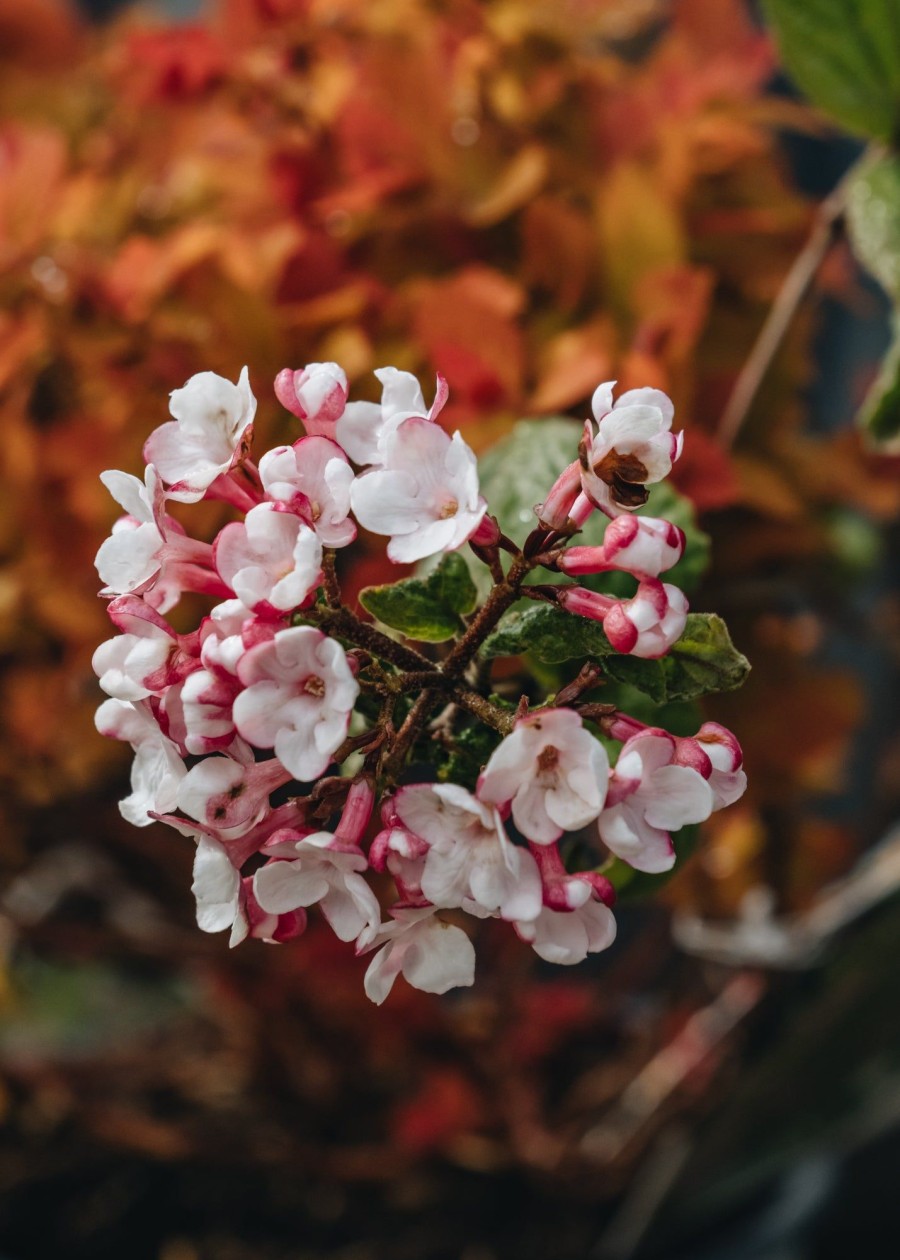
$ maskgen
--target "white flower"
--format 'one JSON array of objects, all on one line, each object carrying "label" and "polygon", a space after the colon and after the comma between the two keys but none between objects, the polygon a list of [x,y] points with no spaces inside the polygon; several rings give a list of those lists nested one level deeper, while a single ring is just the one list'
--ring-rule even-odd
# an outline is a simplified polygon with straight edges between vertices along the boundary
[{"label": "white flower", "polygon": [[590,421],[586,421],[581,453],[583,491],[592,502],[610,515],[641,506],[647,499],[646,485],[658,482],[667,476],[681,451],[682,434],[671,434],[674,409],[670,399],[660,390],[649,388],[627,391],[614,404],[612,392],[615,382],[606,382],[598,387],[592,398],[592,410],[598,427],[595,435]]},{"label": "white flower", "polygon": [[601,952],[613,943],[616,933],[616,923],[612,911],[602,901],[590,896],[583,904],[570,911],[557,911],[545,906],[536,919],[514,925],[520,937],[531,944],[536,953],[547,962],[563,965],[573,965],[582,962],[589,953]]},{"label": "white flower", "polygon": [[130,742],[135,753],[131,774],[132,794],[121,802],[119,808],[123,817],[135,826],[149,826],[154,820],[151,813],[167,813],[176,807],[178,788],[186,772],[177,744],[163,735],[145,699],[134,703],[110,698],[99,707],[95,719],[98,731],[108,737]]},{"label": "white flower", "polygon": [[714,800],[713,810],[718,810],[734,803],[745,793],[748,778],[742,768],[743,756],[741,747],[734,735],[728,729],[716,722],[705,722],[694,737],[711,762],[712,768],[708,781]]},{"label": "white flower", "polygon": [[146,461],[156,465],[162,478],[169,486],[168,497],[185,502],[194,502],[200,499],[215,479],[240,461],[251,438],[257,403],[249,387],[248,369],[244,367],[236,385],[213,372],[203,372],[191,377],[182,388],[171,392],[170,411],[174,419],[158,427],[147,440],[144,451]]},{"label": "white flower", "polygon": [[165,540],[161,528],[164,512],[165,492],[156,469],[151,465],[146,466],[144,482],[120,470],[106,470],[100,474],[100,479],[116,502],[124,508],[126,515],[114,523],[111,535],[99,548],[95,561],[96,568],[105,587],[101,595],[128,594],[146,587],[159,572],[161,563],[159,554]]},{"label": "white flower", "polygon": [[322,546],[314,531],[293,513],[280,510],[271,504],[261,504],[248,511],[244,522],[234,522],[222,528],[214,545],[215,564],[220,575],[247,608],[264,616],[289,611],[302,605],[315,590],[321,578]]},{"label": "white flower", "polygon": [[274,380],[275,395],[285,408],[301,419],[308,434],[333,438],[336,423],[343,413],[348,391],[347,378],[342,368],[334,362],[311,363],[301,370],[283,369]]},{"label": "white flower", "polygon": [[243,910],[241,892],[241,878],[223,846],[206,836],[199,835],[193,869],[192,892],[195,896],[197,925],[203,932],[213,933],[230,929],[230,947],[239,944],[249,934],[249,922]]},{"label": "white flower", "polygon": [[623,746],[611,779],[606,807],[597,819],[600,839],[612,852],[638,870],[655,873],[670,869],[676,860],[670,832],[708,818],[713,808],[713,793],[707,781],[694,769],[673,763],[677,748],[675,739],[664,731],[649,728],[629,738]]},{"label": "white flower", "polygon": [[228,837],[235,837],[246,833],[259,823],[268,810],[270,794],[290,780],[292,774],[275,758],[261,762],[254,762],[249,749],[239,749],[242,759],[218,753],[205,758],[187,771],[178,786],[176,798],[177,806],[188,816]]},{"label": "white flower", "polygon": [[301,439],[293,445],[274,448],[263,456],[259,464],[260,477],[269,499],[286,505],[313,528],[324,546],[343,547],[356,539],[356,527],[350,518],[350,489],[354,474],[345,454],[337,444],[325,437],[315,436]]},{"label": "white flower", "polygon": [[423,896],[440,908],[460,907],[480,916],[496,914],[507,920],[527,920],[540,912],[541,884],[535,860],[527,850],[510,843],[497,810],[480,802],[462,787],[454,784],[416,784],[399,788],[393,804],[400,823],[429,845],[420,880]]},{"label": "white flower", "polygon": [[394,909],[392,921],[382,926],[374,937],[363,947],[363,952],[381,947],[369,966],[364,981],[366,995],[379,1006],[386,999],[397,976],[402,973],[410,985],[425,992],[441,994],[454,987],[471,985],[474,980],[475,953],[471,941],[461,929],[436,918],[433,907],[409,909]]},{"label": "white flower", "polygon": [[605,749],[583,726],[579,716],[570,709],[551,709],[540,711],[517,721],[514,729],[493,752],[478,782],[477,794],[480,800],[499,806],[511,804],[513,821],[520,833],[537,844],[547,844],[559,838],[563,831],[577,830],[596,818],[603,806],[609,774],[609,763]]},{"label": "white flower", "polygon": [[242,879],[225,848],[213,838],[197,833],[197,848],[194,861],[192,891],[195,895],[197,924],[202,931],[213,933],[230,929],[229,947],[233,948],[249,936],[272,943],[280,943],[300,934],[306,926],[306,916],[302,910],[279,915],[264,911],[256,900],[250,879]]},{"label": "white flower", "polygon": [[383,385],[381,405],[367,402],[348,403],[337,424],[335,435],[339,444],[358,465],[382,464],[384,447],[387,439],[403,421],[415,416],[432,422],[445,405],[448,393],[445,379],[438,374],[435,400],[431,408],[427,411],[419,383],[411,374],[392,367],[377,369],[375,375]]},{"label": "white flower", "polygon": [[370,938],[380,926],[380,909],[377,899],[361,874],[367,867],[367,857],[357,845],[341,845],[330,832],[318,832],[303,836],[298,833],[281,831],[274,834],[263,850],[273,855],[270,861],[254,874],[254,892],[259,905],[269,913],[282,914],[317,904],[339,939],[350,942],[365,931]]},{"label": "white flower", "polygon": [[237,731],[256,748],[274,748],[278,758],[300,781],[313,781],[325,772],[331,757],[346,736],[351,712],[360,690],[342,646],[314,628],[301,626],[281,630],[270,640],[249,649],[241,659],[237,671],[246,688],[235,700],[233,714]]},{"label": "white flower", "polygon": [[458,548],[476,531],[486,512],[486,501],[480,496],[475,456],[457,431],[452,439],[437,425],[425,419],[407,419],[388,436],[384,444],[384,467],[370,470],[357,477],[351,488],[351,503],[359,523],[376,534],[391,535],[386,554],[396,563],[414,562],[433,554]]},{"label": "white flower", "polygon": [[100,686],[108,695],[124,701],[139,700],[154,694],[160,695],[169,685],[178,681],[185,669],[196,665],[196,657],[182,659],[180,669],[176,657],[179,652],[180,638],[155,610],[138,597],[126,596],[113,600],[108,609],[111,619],[124,632],[98,646],[92,658],[92,666],[100,681]]},{"label": "white flower", "polygon": [[105,586],[100,593],[105,596],[140,594],[158,611],[165,612],[177,602],[183,589],[220,595],[225,589],[211,567],[212,547],[186,536],[182,526],[164,512],[167,494],[153,464],[146,466],[144,483],[129,474],[116,470],[102,472],[100,478],[112,496],[127,512],[113,524],[110,537],[106,539],[97,552],[95,566]]}]

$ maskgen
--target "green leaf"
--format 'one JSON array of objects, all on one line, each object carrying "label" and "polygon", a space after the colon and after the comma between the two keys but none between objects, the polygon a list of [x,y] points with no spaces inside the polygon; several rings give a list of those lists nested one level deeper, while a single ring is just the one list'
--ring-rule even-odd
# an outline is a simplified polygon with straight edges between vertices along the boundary
[{"label": "green leaf", "polygon": [[468,726],[453,734],[453,743],[445,761],[436,768],[439,781],[459,784],[470,790],[474,790],[481,771],[502,738],[498,733],[485,725],[479,723]]},{"label": "green leaf", "polygon": [[878,377],[870,389],[857,416],[857,422],[876,446],[892,454],[900,451],[900,170],[900,157],[886,156],[865,164],[850,184],[847,197],[847,215],[850,238],[858,258],[882,285],[895,304],[893,319],[893,340],[886,354]]},{"label": "green leaf", "polygon": [[649,697],[657,704],[664,704],[669,699],[663,665],[660,660],[648,660],[636,657],[613,654],[604,658],[603,665],[605,672],[611,679],[634,687]]},{"label": "green leaf", "polygon": [[464,628],[461,617],[474,611],[478,595],[466,562],[460,554],[454,552],[446,555],[427,576],[406,578],[395,583],[364,588],[359,597],[361,604],[380,621],[414,640],[438,642],[452,638]]},{"label": "green leaf", "polygon": [[[568,418],[520,420],[511,432],[482,456],[479,463],[480,487],[504,533],[521,544],[536,524],[534,506],[542,501],[559,474],[576,458],[583,425]],[[649,501],[638,514],[667,519],[686,532],[685,556],[664,578],[689,592],[696,587],[709,565],[710,540],[697,525],[693,504],[666,482],[651,486]],[[631,595],[635,582],[627,575],[615,573],[587,576],[581,580],[586,587],[617,595]],[[576,538],[577,545],[600,545],[608,520],[599,512],[592,515]],[[544,583],[560,583],[564,576],[538,569],[530,581]],[[476,581],[489,585],[484,566],[472,557],[472,571]]]},{"label": "green leaf", "polygon": [[900,332],[897,332],[884,360],[878,377],[871,387],[857,416],[857,422],[875,446],[885,454],[900,454]]},{"label": "green leaf", "polygon": [[851,242],[858,259],[875,276],[895,302],[900,301],[900,157],[884,156],[862,165],[857,175],[851,179],[847,191],[847,221]]},{"label": "green leaf", "polygon": [[750,670],[748,659],[734,647],[725,622],[716,614],[697,613],[688,615],[685,631],[660,664],[664,667],[666,678],[665,685],[667,700],[685,700],[712,693],[734,690],[742,684]]},{"label": "green leaf", "polygon": [[784,65],[812,102],[848,129],[890,143],[900,134],[900,11],[895,0],[764,0],[764,11],[774,29]]},{"label": "green leaf", "polygon": [[489,635],[482,646],[481,653],[484,657],[512,656],[529,653],[546,663],[554,663],[591,656],[603,658],[615,653],[599,622],[587,618],[578,617],[548,604],[532,604],[522,609],[514,609],[504,615],[496,629]]},{"label": "green leaf", "polygon": [[549,418],[519,420],[510,433],[490,448],[479,460],[479,474],[481,490],[504,532],[520,544],[537,523],[533,508],[546,498],[547,493],[559,474],[578,457],[578,448],[583,426],[574,419],[547,417]]},{"label": "green leaf", "polygon": [[544,604],[536,604],[508,612],[481,648],[485,657],[509,656],[527,653],[546,663],[591,657],[599,659],[608,675],[615,680],[636,687],[658,703],[691,699],[710,693],[732,690],[742,683],[750,668],[746,658],[734,648],[724,622],[714,614],[689,614],[683,636],[661,660],[647,660],[615,653],[599,623]]}]

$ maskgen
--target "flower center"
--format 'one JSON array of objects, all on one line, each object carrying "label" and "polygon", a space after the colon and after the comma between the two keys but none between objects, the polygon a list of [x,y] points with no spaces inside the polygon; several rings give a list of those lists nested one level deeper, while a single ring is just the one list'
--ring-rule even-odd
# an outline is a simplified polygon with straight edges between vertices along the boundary
[{"label": "flower center", "polygon": [[538,769],[541,774],[547,773],[555,770],[559,763],[559,750],[553,746],[546,746],[541,751],[537,758],[538,765]]},{"label": "flower center", "polygon": [[303,683],[302,689],[305,693],[318,698],[324,696],[326,688],[324,680],[320,677],[315,675],[310,675]]},{"label": "flower center", "polygon": [[444,520],[452,518],[458,513],[459,505],[455,499],[451,499],[444,503],[440,511],[440,519]]}]

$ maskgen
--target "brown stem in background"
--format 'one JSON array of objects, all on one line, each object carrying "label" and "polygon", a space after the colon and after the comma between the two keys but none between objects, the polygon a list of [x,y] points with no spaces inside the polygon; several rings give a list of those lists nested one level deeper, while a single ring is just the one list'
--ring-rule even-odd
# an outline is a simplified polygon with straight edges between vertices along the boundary
[{"label": "brown stem in background", "polygon": [[859,173],[862,164],[871,160],[872,152],[868,150],[861,160],[851,167],[832,192],[820,205],[809,237],[787,274],[736,382],[719,424],[718,437],[723,447],[730,448],[738,436],[774,358],[797,312],[828,252],[842,231],[849,187]]}]

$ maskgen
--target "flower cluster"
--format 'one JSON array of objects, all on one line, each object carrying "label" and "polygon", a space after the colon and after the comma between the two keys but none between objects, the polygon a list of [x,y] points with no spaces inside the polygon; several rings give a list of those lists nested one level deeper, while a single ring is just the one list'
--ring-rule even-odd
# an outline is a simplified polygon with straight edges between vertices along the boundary
[{"label": "flower cluster", "polygon": [[[349,402],[346,376],[335,363],[279,373],[275,396],[305,427],[295,442],[250,459],[256,405],[245,368],[236,385],[207,371],[171,394],[171,418],[145,443],[145,480],[117,471],[102,474],[123,512],[96,561],[117,635],[96,650],[93,664],[108,698],[97,711],[98,730],[133,747],[132,790],[120,810],[135,825],[166,822],[195,842],[194,888],[200,928],[281,943],[304,932],[308,910],[316,906],[340,939],[373,956],[364,984],[371,999],[383,1002],[397,975],[435,994],[473,981],[475,949],[451,911],[506,920],[547,961],[572,965],[609,946],[615,936],[614,889],[602,868],[613,856],[647,873],[666,871],[676,859],[672,833],[740,797],[745,785],[740,746],[728,730],[707,721],[693,738],[679,738],[584,697],[603,672],[595,663],[544,703],[512,705],[492,696],[482,647],[520,598],[599,622],[609,651],[653,661],[666,655],[686,628],[687,603],[680,589],[659,579],[681,558],[685,535],[668,521],[633,514],[681,452],[670,401],[656,389],[629,391],[613,402],[612,383],[598,387],[577,457],[551,487],[522,548],[505,535],[480,493],[476,458],[458,432],[448,435],[438,420],[449,391],[441,377],[430,408],[413,376],[393,368],[380,369],[381,403]],[[342,603],[337,561],[361,528],[386,538],[389,559],[404,564],[455,551],[467,543],[494,580],[488,597],[460,623],[451,645],[429,654],[392,636]],[[422,770],[421,745],[430,732],[453,745],[453,714],[485,725],[494,742],[471,789]],[[217,498],[235,514],[211,544],[193,539],[168,508]],[[620,599],[577,584],[536,585],[526,580],[540,567],[566,579],[618,570],[638,580],[634,595]],[[208,611],[195,631],[179,634],[164,617],[186,591],[209,598]],[[599,511],[608,521],[601,546],[568,545],[589,515]],[[376,892],[392,878],[397,893],[385,924]],[[383,825],[370,836],[376,805]]]}]

